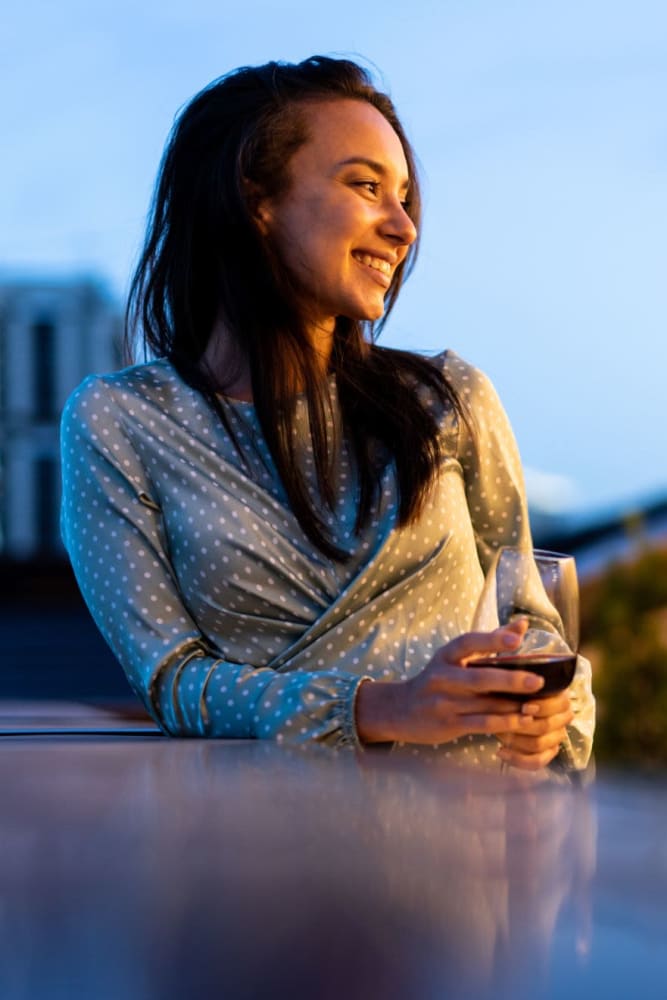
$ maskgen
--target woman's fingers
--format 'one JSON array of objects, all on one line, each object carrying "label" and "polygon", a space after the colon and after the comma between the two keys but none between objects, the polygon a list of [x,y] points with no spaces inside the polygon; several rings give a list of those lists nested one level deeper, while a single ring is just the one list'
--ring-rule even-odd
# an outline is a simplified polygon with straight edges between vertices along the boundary
[{"label": "woman's fingers", "polygon": [[508,739],[514,734],[524,732],[529,723],[529,718],[519,713],[515,714],[494,714],[485,712],[483,713],[457,714],[457,723],[459,731],[456,735],[476,734],[497,735],[500,739],[501,734]]},{"label": "woman's fingers", "polygon": [[567,738],[566,726],[571,722],[574,716],[567,691],[538,702],[524,704],[523,709],[530,707],[535,713],[527,716],[525,725],[519,728],[509,727],[504,731],[496,734],[503,746],[497,755],[505,762],[515,767],[527,770],[537,770],[548,765],[558,753],[561,745]]},{"label": "woman's fingers", "polygon": [[535,674],[524,670],[516,669],[511,670],[494,667],[477,667],[472,664],[467,668],[463,669],[459,666],[449,664],[433,668],[429,675],[429,682],[435,691],[449,692],[453,694],[483,695],[493,693],[504,695],[510,698],[514,695],[525,699],[526,695],[536,695],[544,684],[544,679]]},{"label": "woman's fingers", "polygon": [[474,632],[466,633],[451,641],[437,652],[433,659],[433,663],[465,665],[468,660],[477,655],[491,654],[501,652],[509,652],[519,647],[526,630],[527,624],[522,619],[511,625],[488,632]]},{"label": "woman's fingers", "polygon": [[[556,696],[522,706],[522,713],[529,707],[532,713],[525,716],[525,725],[517,729],[498,733],[498,738],[512,748],[530,752],[539,752],[553,745],[557,745],[565,738],[566,728],[574,718],[567,691]],[[515,735],[519,731],[521,735]]]},{"label": "woman's fingers", "polygon": [[538,752],[527,754],[523,752],[504,746],[498,751],[497,756],[504,762],[521,770],[536,771],[546,767],[558,755],[560,743],[557,745]]},{"label": "woman's fingers", "polygon": [[481,693],[467,696],[464,692],[457,700],[457,713],[461,715],[473,715],[488,714],[497,716],[518,715],[526,725],[534,716],[523,711],[523,703],[515,697]]},{"label": "woman's fingers", "polygon": [[534,735],[521,731],[505,732],[497,734],[499,740],[508,749],[530,755],[547,751],[553,748],[557,749],[566,737],[566,730],[563,728],[539,735]]},{"label": "woman's fingers", "polygon": [[543,687],[544,681],[537,675],[525,670],[475,665],[476,658],[502,653],[506,654],[518,648],[526,632],[527,622],[524,618],[491,632],[476,632],[466,633],[450,642],[436,653],[425,672],[436,690],[459,694],[467,692],[474,694],[493,693],[524,696],[528,693],[536,693]]},{"label": "woman's fingers", "polygon": [[[503,730],[496,729],[495,734],[502,745],[497,755],[506,763],[522,770],[534,771],[546,767],[557,755],[561,745],[567,738],[567,726],[575,716],[570,705],[569,693],[565,691],[533,702],[526,702],[520,707],[524,717],[523,724],[510,724]],[[508,721],[513,718],[508,716]]]},{"label": "woman's fingers", "polygon": [[570,699],[569,692],[566,690],[553,695],[540,697],[539,700],[527,702],[523,705],[522,710],[524,713],[536,717],[546,718],[565,713],[570,709]]}]

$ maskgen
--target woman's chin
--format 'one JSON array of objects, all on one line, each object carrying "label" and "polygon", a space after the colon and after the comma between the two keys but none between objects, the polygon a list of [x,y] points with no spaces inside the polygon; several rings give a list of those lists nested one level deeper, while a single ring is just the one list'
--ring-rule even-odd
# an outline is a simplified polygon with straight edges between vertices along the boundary
[{"label": "woman's chin", "polygon": [[363,322],[374,322],[382,318],[385,312],[384,301],[376,306],[364,306],[356,309],[352,309],[341,315],[348,319]]}]

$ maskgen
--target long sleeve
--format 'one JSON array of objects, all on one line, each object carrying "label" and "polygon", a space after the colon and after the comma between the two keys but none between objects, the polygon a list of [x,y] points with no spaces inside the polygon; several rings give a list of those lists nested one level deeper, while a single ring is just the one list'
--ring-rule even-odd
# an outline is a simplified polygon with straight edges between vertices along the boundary
[{"label": "long sleeve", "polygon": [[[432,504],[418,524],[396,529],[397,490],[392,464],[383,471],[376,512],[360,535],[356,536],[357,477],[344,447],[339,454],[337,507],[327,517],[338,544],[351,550],[347,563],[328,561],[309,541],[291,510],[251,404],[238,404],[230,413],[242,455],[214,413],[165,359],[108,376],[88,378],[69,400],[62,418],[63,536],[81,590],[96,623],[122,665],[132,687],[165,732],[175,735],[322,742],[331,745],[357,745],[353,707],[362,680],[405,680],[425,667],[436,649],[468,628],[483,569],[495,548],[529,538],[520,464],[506,418],[487,380],[453,355],[447,355],[453,378],[474,414],[478,432],[474,439],[446,413],[442,417],[448,452]],[[303,408],[300,413],[304,468],[313,473]],[[587,711],[591,701],[584,679],[582,699]]]},{"label": "long sleeve", "polygon": [[63,414],[61,439],[63,476],[62,533],[82,594],[99,628],[125,670],[131,685],[158,723],[169,735],[285,739],[295,742],[313,740],[339,745],[355,742],[354,698],[362,677],[332,670],[279,672],[273,668],[225,660],[195,622],[185,600],[171,561],[160,496],[129,438],[126,413],[116,402],[117,389],[91,376],[70,399]]},{"label": "long sleeve", "polygon": [[[484,572],[488,570],[495,551],[502,545],[530,546],[531,539],[522,468],[517,446],[508,418],[493,386],[487,377],[454,355],[447,354],[448,370],[472,416],[470,428],[461,420],[457,456],[463,471],[467,501],[476,541],[480,563]],[[592,692],[590,662],[579,655],[570,697],[575,717],[569,728],[569,744],[562,749],[561,757],[569,766],[584,768],[590,758],[595,724],[595,702]]]}]

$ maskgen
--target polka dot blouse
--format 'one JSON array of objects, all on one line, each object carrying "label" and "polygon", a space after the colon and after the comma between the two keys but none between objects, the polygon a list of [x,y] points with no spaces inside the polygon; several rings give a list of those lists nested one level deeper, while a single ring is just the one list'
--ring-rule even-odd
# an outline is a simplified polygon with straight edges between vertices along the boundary
[{"label": "polka dot blouse", "polygon": [[[445,457],[437,483],[418,525],[396,529],[397,489],[392,463],[382,473],[381,490],[366,529],[354,535],[359,483],[344,439],[336,454],[338,491],[333,510],[323,514],[335,543],[351,554],[345,564],[327,558],[307,539],[289,505],[251,402],[225,401],[242,456],[203,397],[187,385],[166,359],[107,375],[88,377],[67,401],[62,420],[63,499],[62,532],[82,593],[97,624],[125,670],[131,686],[166,733],[181,736],[317,741],[335,745],[355,744],[354,701],[361,679],[405,679],[422,670],[438,647],[469,629],[491,555],[499,545],[526,542],[529,534],[520,462],[508,420],[487,377],[449,351],[433,361],[443,368],[474,415],[475,439],[452,409],[436,404]],[[580,766],[590,754],[593,719],[588,665],[582,660],[574,687],[575,720],[570,729],[569,759]],[[296,423],[297,447],[314,499],[317,493],[306,405],[299,400]],[[439,751],[481,761],[495,760],[496,740],[471,737],[441,747]],[[332,376],[330,432],[340,431],[335,380]]]}]

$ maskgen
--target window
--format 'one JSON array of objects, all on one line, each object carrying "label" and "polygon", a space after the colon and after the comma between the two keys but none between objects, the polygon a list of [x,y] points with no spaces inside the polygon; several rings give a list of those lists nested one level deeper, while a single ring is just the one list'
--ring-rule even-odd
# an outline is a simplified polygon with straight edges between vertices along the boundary
[{"label": "window", "polygon": [[50,421],[56,418],[55,367],[56,330],[52,321],[45,319],[40,319],[32,327],[33,400],[34,405],[33,410],[35,421]]}]

